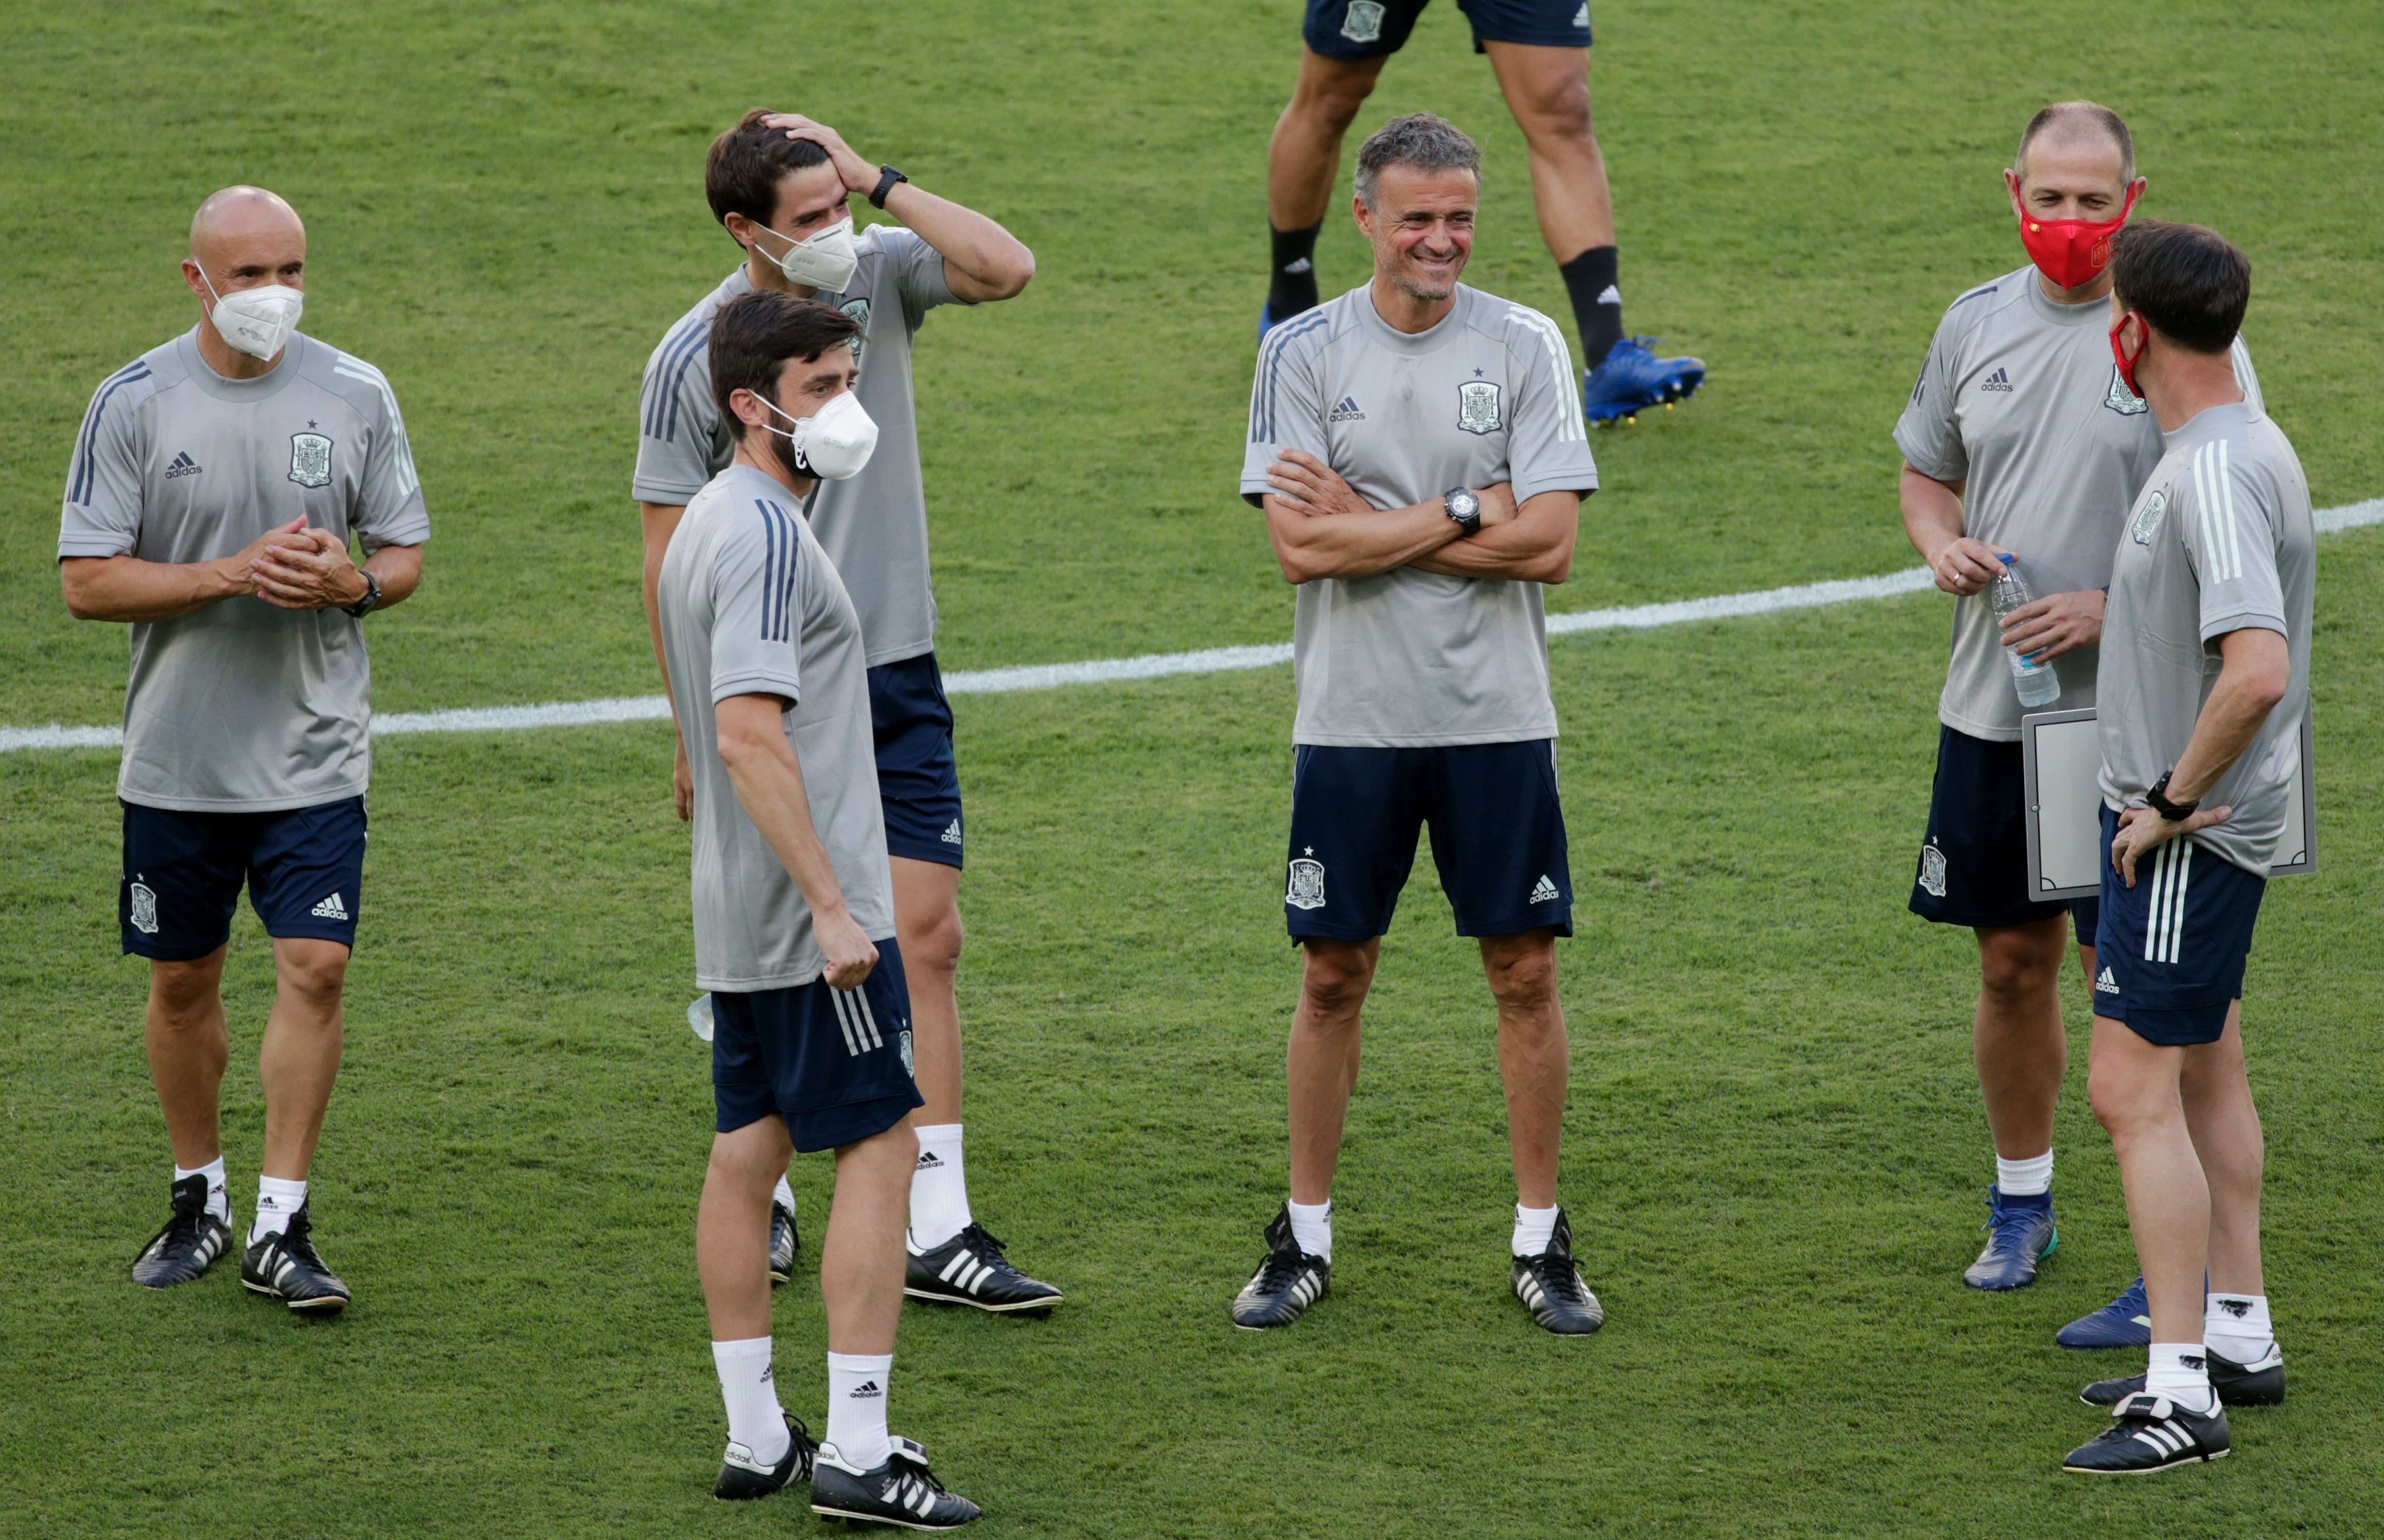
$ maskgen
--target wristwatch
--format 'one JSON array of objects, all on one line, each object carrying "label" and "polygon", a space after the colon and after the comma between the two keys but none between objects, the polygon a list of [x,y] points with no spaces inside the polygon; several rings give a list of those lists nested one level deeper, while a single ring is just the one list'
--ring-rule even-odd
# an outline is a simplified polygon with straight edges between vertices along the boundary
[{"label": "wristwatch", "polygon": [[368,585],[366,594],[354,604],[341,606],[342,612],[360,619],[376,608],[382,600],[382,586],[377,576],[368,570],[361,570]]},{"label": "wristwatch", "polygon": [[2146,792],[2146,802],[2167,821],[2182,821],[2198,810],[2199,801],[2179,803],[2168,799],[2166,794],[2173,771],[2165,773]]},{"label": "wristwatch", "polygon": [[1479,532],[1482,526],[1480,498],[1472,491],[1460,487],[1444,493],[1445,509],[1449,519],[1457,525],[1464,536],[1471,536]]},{"label": "wristwatch", "polygon": [[874,191],[868,194],[868,201],[872,206],[883,210],[886,205],[886,200],[895,185],[909,181],[907,176],[889,165],[881,165],[882,176]]}]

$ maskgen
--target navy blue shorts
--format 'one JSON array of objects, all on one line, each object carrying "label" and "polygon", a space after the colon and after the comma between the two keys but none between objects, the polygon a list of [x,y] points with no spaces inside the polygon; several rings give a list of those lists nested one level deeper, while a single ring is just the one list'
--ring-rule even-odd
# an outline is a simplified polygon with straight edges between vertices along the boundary
[{"label": "navy blue shorts", "polygon": [[[2105,860],[2096,958],[2095,1014],[2119,1021],[2146,1040],[2165,1047],[2214,1043],[2222,1036],[2229,1005],[2240,997],[2266,880],[2183,838],[2175,838],[2137,862],[2134,888]],[[2105,806],[2101,815],[2105,850],[2117,837],[2118,814]]]},{"label": "navy blue shorts", "polygon": [[962,811],[953,748],[953,721],[934,654],[929,653],[867,669],[876,764],[889,855],[959,867],[962,865]]},{"label": "navy blue shorts", "polygon": [[1429,823],[1434,859],[1461,936],[1498,938],[1546,927],[1571,935],[1567,838],[1558,796],[1552,739],[1508,743],[1424,748],[1376,748],[1303,745],[1297,747],[1285,900],[1286,925],[1291,938],[1364,941],[1385,934],[1411,869],[1421,826]]},{"label": "navy blue shorts", "polygon": [[123,802],[123,874],[118,896],[123,951],[163,962],[202,959],[226,944],[243,880],[253,907],[271,938],[326,939],[354,948],[367,835],[365,801],[360,796],[302,809],[266,813],[202,813],[162,809]]},{"label": "navy blue shorts", "polygon": [[2092,944],[2098,925],[2095,898],[2046,901],[2034,900],[2029,890],[2023,749],[2020,743],[1981,740],[1942,725],[1929,823],[1909,901],[1910,911],[1931,921],[1976,927],[2003,927],[2035,923],[2069,911],[2079,944]]},{"label": "navy blue shorts", "polygon": [[798,1151],[830,1150],[871,1136],[895,1125],[924,1101],[915,1087],[907,985],[898,944],[891,937],[875,942],[880,959],[858,991],[838,991],[820,979],[803,986],[742,993],[714,991],[713,1074],[717,1131],[727,1134],[774,1113],[782,1117]]},{"label": "navy blue shorts", "polygon": [[[1428,0],[1308,0],[1302,35],[1309,48],[1324,56],[1351,61],[1388,56],[1403,47]],[[1459,8],[1471,24],[1477,54],[1490,41],[1534,45],[1589,48],[1593,40],[1586,0],[1459,0]]]}]

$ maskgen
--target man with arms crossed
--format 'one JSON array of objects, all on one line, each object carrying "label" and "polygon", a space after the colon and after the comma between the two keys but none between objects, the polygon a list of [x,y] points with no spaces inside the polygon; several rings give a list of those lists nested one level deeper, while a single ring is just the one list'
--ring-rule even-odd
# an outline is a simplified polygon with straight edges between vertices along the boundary
[{"label": "man with arms crossed", "polygon": [[[230,1043],[219,987],[230,923],[242,881],[272,942],[278,987],[258,1054],[267,1114],[256,1211],[244,1241],[242,1283],[299,1312],[336,1314],[351,1297],[314,1248],[306,1182],[341,1054],[343,981],[359,916],[370,762],[365,615],[404,599],[418,584],[428,520],[397,403],[379,369],[295,331],[303,304],[305,229],[286,201],[257,187],[233,186],[209,196],[194,214],[182,278],[200,307],[200,324],[110,376],[94,395],[74,448],[57,550],[67,604],[77,617],[131,623],[131,658],[118,793],[123,808],[122,946],[151,962],[145,1046],[175,1159],[171,1217],[133,1263],[134,1281],[156,1289],[198,1279],[232,1240],[217,1104]],[[353,533],[368,555],[361,569],[348,556]]]},{"label": "man with arms crossed", "polygon": [[[1702,385],[1706,366],[1696,357],[1657,357],[1650,338],[1624,336],[1613,208],[1605,162],[1594,131],[1587,74],[1593,31],[1587,0],[1457,0],[1471,25],[1476,52],[1487,54],[1504,97],[1529,146],[1530,175],[1540,229],[1570,295],[1583,349],[1583,411],[1595,427],[1633,419],[1636,411],[1686,398]],[[1259,334],[1320,304],[1312,254],[1330,204],[1345,133],[1372,90],[1388,57],[1403,47],[1428,0],[1307,0],[1298,83],[1271,138],[1268,171],[1271,280]]]},{"label": "man with arms crossed", "polygon": [[[658,577],[659,621],[677,720],[693,779],[691,890],[700,985],[713,991],[716,1131],[698,1219],[698,1257],[731,1433],[715,1496],[759,1498],[809,1476],[816,1511],[922,1528],[951,1528],[976,1518],[977,1508],[937,1484],[918,1447],[888,1434],[885,1407],[902,1295],[904,1208],[916,1149],[911,1023],[872,751],[862,628],[837,571],[798,511],[821,477],[850,477],[865,462],[876,433],[851,392],[857,323],[835,309],[775,292],[734,299],[712,322],[707,373],[722,419],[734,424],[734,459],[687,507]],[[779,1409],[771,1362],[768,1223],[773,1187],[794,1151],[835,1150],[835,1197],[822,1254],[821,1291],[829,1323],[827,1440],[814,1451],[805,1428]]]},{"label": "man with arms crossed", "polygon": [[[912,1197],[910,1293],[999,1311],[1051,1307],[1061,1291],[1018,1273],[970,1211],[962,1163],[962,1053],[955,982],[962,935],[956,901],[964,833],[949,710],[933,652],[936,620],[911,374],[912,341],[931,307],[1014,297],[1033,276],[1033,255],[991,219],[915,187],[893,168],[863,162],[833,130],[804,118],[753,110],[713,143],[705,187],[712,209],[747,260],[670,329],[649,360],[641,391],[639,450],[634,487],[643,518],[648,615],[653,621],[655,578],[684,503],[731,459],[734,436],[712,398],[704,358],[713,316],[735,297],[760,290],[820,300],[858,321],[859,397],[883,435],[866,469],[849,480],[826,483],[806,513],[849,588],[865,636],[877,771],[894,876],[895,910],[916,1009],[921,1152]],[[773,1275],[788,1277],[795,1248],[792,1191],[780,1183],[772,1211]],[[903,222],[854,234],[848,199],[857,192]],[[687,747],[680,745],[677,809],[688,815]]]},{"label": "man with arms crossed", "polygon": [[1604,1312],[1581,1280],[1556,1185],[1569,1057],[1553,941],[1571,931],[1566,837],[1558,794],[1542,586],[1569,576],[1582,499],[1598,486],[1561,334],[1548,318],[1457,282],[1471,255],[1479,187],[1479,148],[1447,122],[1423,113],[1387,123],[1360,151],[1354,214],[1376,257],[1372,281],[1276,329],[1260,350],[1240,491],[1262,509],[1282,571],[1299,587],[1294,636],[1298,709],[1285,919],[1305,953],[1302,986],[1287,1051],[1290,1199],[1264,1233],[1269,1254],[1231,1307],[1236,1325],[1258,1329],[1294,1322],[1330,1284],[1330,1189],[1359,1060],[1360,1010],[1424,821],[1459,934],[1476,938],[1493,998],[1518,1192],[1509,1282],[1542,1328],[1568,1335],[1596,1331]]},{"label": "man with arms crossed", "polygon": [[2250,297],[2250,265],[2239,250],[2204,227],[2144,221],[2120,233],[2115,249],[2112,350],[2164,432],[2166,451],[2133,505],[2117,547],[2098,682],[2103,831],[2111,857],[2103,875],[2098,951],[2115,987],[2098,992],[2088,1079],[2093,1110],[2113,1138],[2152,1317],[2148,1375],[2092,1385],[2082,1398],[2114,1407],[2112,1426],[2067,1457],[2067,1471],[2135,1474],[2225,1455],[2230,1447],[2225,1405],[2275,1405],[2286,1384],[2265,1292],[2258,1233],[2264,1137],[2247,1079],[2240,1015],[2246,961],[2267,875],[2282,839],[2308,709],[2316,539],[2307,484],[2291,444],[2239,384],[2229,356]]},{"label": "man with arms crossed", "polygon": [[[2049,662],[2063,689],[2049,710],[2092,705],[2105,584],[2126,505],[2161,453],[2159,429],[2140,401],[2121,387],[2105,337],[2109,240],[2142,192],[2127,128],[2114,113],[2089,102],[2048,106],[2028,122],[2005,181],[2031,264],[1959,296],[1947,310],[1894,436],[1906,459],[1899,493],[1906,530],[1945,591],[1956,595],[1951,664],[1939,703],[1940,737],[1931,810],[1909,906],[1925,919],[1973,929],[1981,966],[1972,1045],[1996,1156],[1985,1248],[1963,1277],[1971,1288],[2009,1291],[2030,1285],[2056,1236],[2051,1194],[2053,1119],[2067,1061],[2058,981],[2070,914],[2087,978],[2095,978],[2095,900],[2041,903],[2028,891],[2019,702],[2005,649]],[[2142,1298],[2133,1285],[2111,1305],[2063,1329],[2065,1347],[2141,1345]],[[1999,625],[1986,590],[2012,553],[2039,597]]]}]

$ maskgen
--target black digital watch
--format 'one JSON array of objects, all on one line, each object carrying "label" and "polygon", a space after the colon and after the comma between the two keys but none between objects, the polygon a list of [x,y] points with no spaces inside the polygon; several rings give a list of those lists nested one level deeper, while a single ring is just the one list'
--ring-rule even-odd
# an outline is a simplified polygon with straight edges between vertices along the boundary
[{"label": "black digital watch", "polygon": [[377,576],[368,570],[362,570],[361,574],[366,579],[367,589],[366,594],[355,603],[341,607],[345,614],[357,618],[362,618],[377,607],[382,601],[382,587]]},{"label": "black digital watch", "polygon": [[2173,822],[2181,821],[2192,815],[2199,808],[2199,801],[2179,803],[2170,801],[2166,794],[2173,772],[2166,772],[2146,792],[2146,802],[2167,821]]},{"label": "black digital watch", "polygon": [[882,176],[876,186],[868,195],[868,201],[872,206],[881,210],[885,209],[887,198],[895,185],[909,181],[907,176],[889,165],[881,165]]}]

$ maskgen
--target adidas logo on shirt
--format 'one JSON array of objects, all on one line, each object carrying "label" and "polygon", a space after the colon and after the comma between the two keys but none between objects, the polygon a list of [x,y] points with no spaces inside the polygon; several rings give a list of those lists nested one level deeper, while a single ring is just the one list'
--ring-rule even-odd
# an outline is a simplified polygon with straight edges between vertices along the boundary
[{"label": "adidas logo on shirt", "polygon": [[164,473],[168,479],[199,473],[203,467],[192,459],[186,452],[178,453]]},{"label": "adidas logo on shirt", "polygon": [[2097,993],[2111,993],[2116,994],[2120,992],[2111,967],[2105,966],[2100,972],[2094,987]]},{"label": "adidas logo on shirt", "polygon": [[958,819],[954,819],[940,837],[942,842],[957,846],[962,844],[962,826]]},{"label": "adidas logo on shirt", "polygon": [[315,917],[346,921],[351,917],[344,907],[341,895],[336,892],[317,904],[309,913]]},{"label": "adidas logo on shirt", "polygon": [[1980,385],[1983,391],[2001,391],[2007,392],[2014,390],[2005,368],[1999,367]]},{"label": "adidas logo on shirt", "polygon": [[848,1398],[872,1398],[880,1397],[883,1393],[881,1387],[873,1380],[864,1383],[851,1392]]},{"label": "adidas logo on shirt", "polygon": [[1345,396],[1344,400],[1334,407],[1328,417],[1328,422],[1366,421],[1365,415],[1355,402],[1353,396]]},{"label": "adidas logo on shirt", "polygon": [[1548,876],[1544,875],[1533,888],[1527,901],[1533,905],[1557,901],[1560,896],[1558,890]]}]

